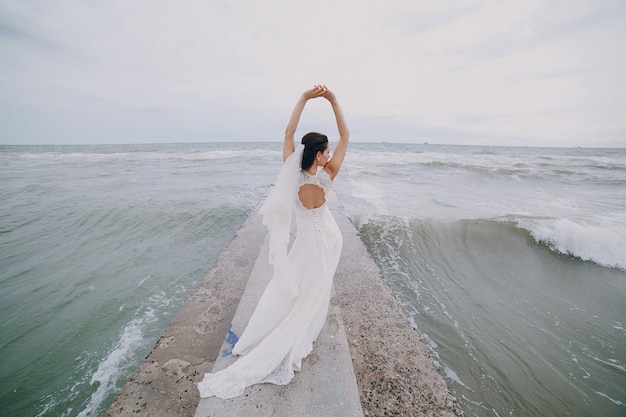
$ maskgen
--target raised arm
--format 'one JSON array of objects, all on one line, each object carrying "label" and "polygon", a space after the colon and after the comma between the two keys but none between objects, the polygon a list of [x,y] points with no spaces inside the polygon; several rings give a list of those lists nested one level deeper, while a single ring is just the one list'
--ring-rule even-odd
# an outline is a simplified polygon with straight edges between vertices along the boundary
[{"label": "raised arm", "polygon": [[306,103],[309,99],[324,96],[328,91],[323,85],[317,85],[310,89],[305,91],[298,100],[292,112],[287,126],[285,130],[283,149],[283,162],[295,151],[294,137],[301,115]]},{"label": "raised arm", "polygon": [[339,140],[334,150],[331,158],[324,168],[330,175],[332,179],[337,175],[345,158],[349,140],[349,132],[343,112],[334,94],[331,90],[326,89],[324,96],[331,104],[335,117],[339,134]]}]

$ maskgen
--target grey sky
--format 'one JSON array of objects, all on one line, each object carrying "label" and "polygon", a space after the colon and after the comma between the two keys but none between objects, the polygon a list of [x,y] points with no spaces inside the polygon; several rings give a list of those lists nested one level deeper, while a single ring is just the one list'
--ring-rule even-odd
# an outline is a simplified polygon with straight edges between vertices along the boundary
[{"label": "grey sky", "polygon": [[[293,105],[301,92],[316,83],[325,83],[335,91],[343,106],[355,141],[378,141],[547,146],[626,146],[626,3],[622,0],[526,0],[481,1],[411,0],[365,1],[322,0],[317,2],[277,1],[73,1],[0,0],[0,144],[177,142],[182,141],[279,141]],[[324,99],[310,102],[301,124],[302,132],[315,128],[336,137],[331,111]]]}]

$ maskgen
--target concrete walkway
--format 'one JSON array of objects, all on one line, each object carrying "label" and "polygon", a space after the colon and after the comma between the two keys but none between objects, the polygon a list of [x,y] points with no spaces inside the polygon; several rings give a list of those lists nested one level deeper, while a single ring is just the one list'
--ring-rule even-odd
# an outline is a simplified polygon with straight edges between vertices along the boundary
[{"label": "concrete walkway", "polygon": [[226,367],[233,359],[224,353],[229,350],[228,331],[231,324],[233,333],[241,333],[271,273],[267,264],[266,230],[256,209],[218,259],[199,287],[181,309],[147,358],[143,361],[104,416],[111,416],[240,416],[381,416],[385,415],[454,417],[463,414],[417,333],[410,325],[398,302],[384,281],[377,266],[369,256],[352,223],[342,212],[338,201],[332,198],[329,202],[344,239],[343,253],[334,280],[335,286],[327,322],[310,355],[303,361],[302,369],[287,387],[261,384],[247,389],[244,395],[231,400],[207,399],[200,400],[196,385],[206,373]]}]

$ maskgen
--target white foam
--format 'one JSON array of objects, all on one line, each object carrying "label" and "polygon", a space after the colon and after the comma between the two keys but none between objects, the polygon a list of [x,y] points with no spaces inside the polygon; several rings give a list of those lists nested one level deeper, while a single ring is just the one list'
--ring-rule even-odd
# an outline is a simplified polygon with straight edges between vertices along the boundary
[{"label": "white foam", "polygon": [[606,394],[602,392],[598,391],[593,391],[598,395],[607,399],[614,404],[617,405],[621,406],[625,404],[622,401],[616,400],[610,397]]},{"label": "white foam", "polygon": [[152,276],[151,274],[147,276],[140,281],[137,286],[140,287],[142,286],[145,281],[153,277]]},{"label": "white foam", "polygon": [[526,218],[516,218],[516,226],[529,231],[536,241],[545,244],[556,252],[577,257],[586,261],[591,261],[603,266],[617,268],[626,270],[626,232],[622,226],[607,224],[602,225],[584,224],[566,218],[552,219]]},{"label": "white foam", "polygon": [[461,380],[456,372],[450,368],[448,366],[444,365],[444,371],[446,375],[449,379],[466,388],[468,388]]},{"label": "white foam", "polygon": [[227,150],[215,151],[217,150],[203,152],[170,154],[171,153],[141,154],[136,155],[145,155],[144,158],[149,159],[154,159],[158,160],[163,159],[172,159],[196,161],[210,160],[227,159],[253,158],[270,157],[279,157],[283,153],[277,150],[272,150],[253,149],[249,150]]},{"label": "white foam", "polygon": [[350,203],[351,215],[388,215],[392,213],[387,207],[385,202],[387,197],[385,191],[380,184],[373,182],[365,182],[359,179],[358,175],[354,174],[348,176],[349,187],[347,188],[348,194],[357,200]]},{"label": "white foam", "polygon": [[144,341],[142,329],[146,324],[155,320],[156,316],[153,309],[148,308],[143,316],[131,320],[123,329],[119,338],[114,346],[108,354],[99,364],[97,369],[91,378],[90,385],[98,384],[98,386],[91,396],[86,406],[77,416],[84,417],[96,415],[96,412],[109,393],[114,390],[117,382],[120,376],[125,375],[133,359],[135,351],[142,346]]},{"label": "white foam", "polygon": [[278,150],[250,149],[243,149],[239,150],[212,150],[197,152],[117,152],[107,153],[77,152],[67,153],[57,152],[35,153],[28,153],[20,154],[20,159],[24,161],[50,162],[59,163],[90,162],[92,163],[114,161],[126,161],[131,162],[148,161],[153,160],[157,161],[166,160],[203,161],[230,159],[262,158],[269,157],[279,159],[282,153]]},{"label": "white foam", "polygon": [[608,360],[603,360],[596,356],[592,356],[592,359],[603,364],[614,368],[620,371],[625,372],[626,372],[626,367],[622,364],[616,359],[609,358]]}]

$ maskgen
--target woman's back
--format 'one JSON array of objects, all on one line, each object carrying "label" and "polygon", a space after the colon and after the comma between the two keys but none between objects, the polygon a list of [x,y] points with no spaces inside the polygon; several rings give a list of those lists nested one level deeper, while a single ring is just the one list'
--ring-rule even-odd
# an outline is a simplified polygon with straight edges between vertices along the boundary
[{"label": "woman's back", "polygon": [[312,175],[303,169],[301,172],[301,178],[298,193],[299,200],[302,206],[306,209],[313,209],[321,207],[326,201],[326,194],[330,189],[332,185],[332,181],[329,175],[325,170],[322,169],[317,171],[316,175]]}]

